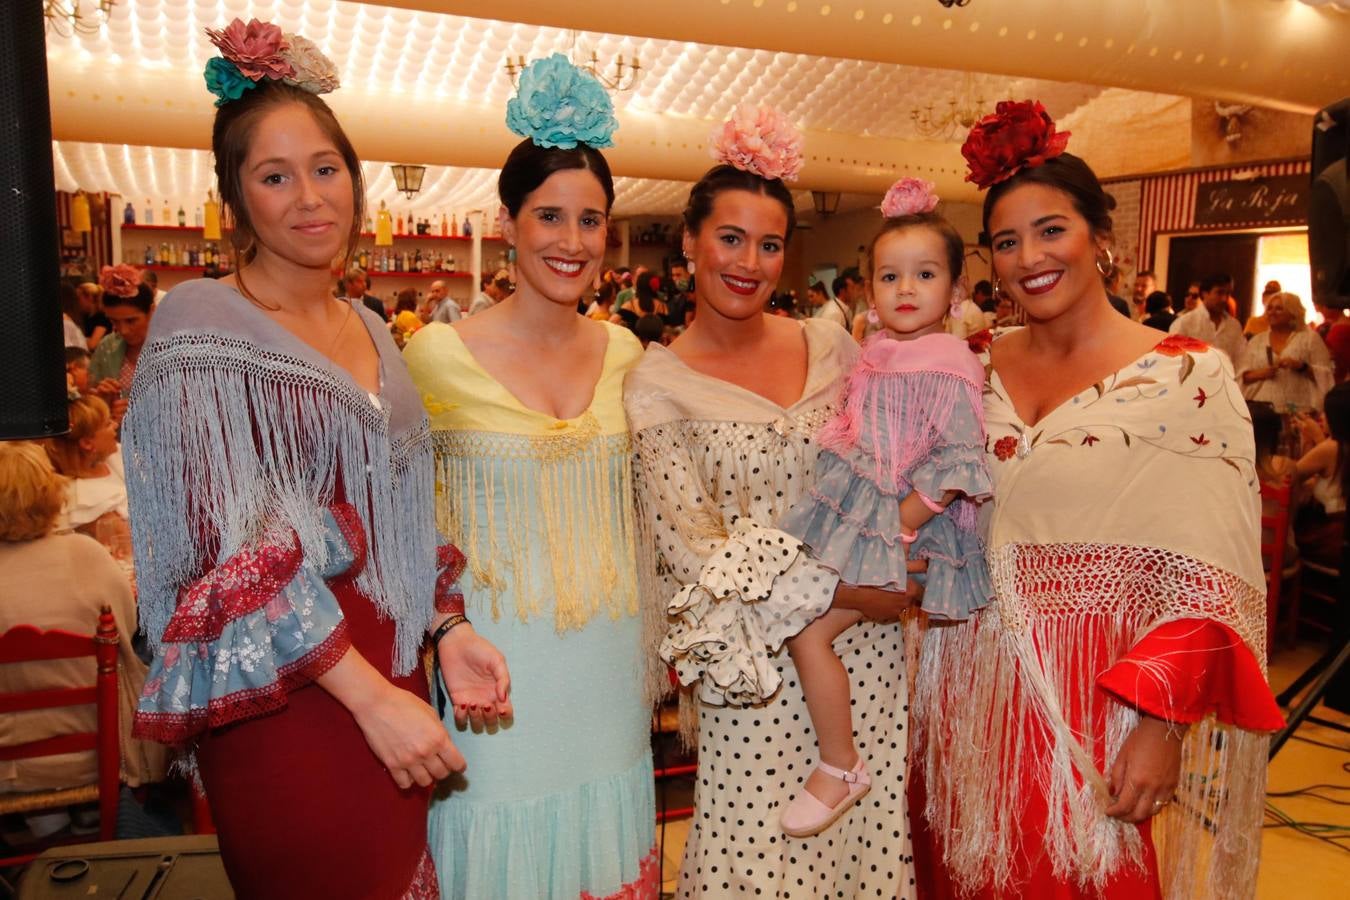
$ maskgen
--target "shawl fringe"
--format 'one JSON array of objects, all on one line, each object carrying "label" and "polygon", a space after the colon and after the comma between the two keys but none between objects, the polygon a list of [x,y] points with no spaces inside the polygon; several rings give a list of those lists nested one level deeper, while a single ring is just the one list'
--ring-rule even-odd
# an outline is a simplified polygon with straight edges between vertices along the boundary
[{"label": "shawl fringe", "polygon": [[355,507],[371,545],[368,563],[356,580],[356,587],[396,623],[395,670],[404,675],[414,667],[433,610],[436,537],[426,499],[433,491],[430,443],[425,423],[390,435],[389,415],[347,382],[294,356],[263,350],[256,341],[200,332],[178,332],[148,342],[139,362],[123,433],[142,621],[155,649],[176,606],[179,587],[279,526],[293,528],[306,560],[320,568],[326,565],[324,509],[339,498]]}]

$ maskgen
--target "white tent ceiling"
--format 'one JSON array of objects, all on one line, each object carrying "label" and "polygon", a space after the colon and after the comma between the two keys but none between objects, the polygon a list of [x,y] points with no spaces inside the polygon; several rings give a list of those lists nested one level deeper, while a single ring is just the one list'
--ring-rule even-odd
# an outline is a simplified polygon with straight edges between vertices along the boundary
[{"label": "white tent ceiling", "polygon": [[[493,166],[513,140],[500,123],[512,86],[502,66],[506,57],[532,59],[555,51],[641,58],[645,74],[637,89],[613,94],[621,127],[611,160],[618,174],[663,176],[620,179],[617,211],[626,215],[675,212],[707,158],[702,142],[712,127],[743,99],[774,103],[807,131],[809,160],[802,186],[874,192],[901,173],[932,176],[949,195],[962,191],[958,135],[945,139],[917,135],[909,111],[931,105],[940,111],[965,91],[991,102],[1002,97],[1037,97],[1064,123],[1091,117],[1103,86],[785,52],[599,33],[402,8],[408,6],[466,9],[487,15],[487,4],[408,0],[370,5],[329,0],[119,0],[108,25],[94,36],[48,35],[59,187],[115,191],[132,198],[195,205],[213,181],[206,144],[211,106],[199,72],[215,51],[202,32],[238,16],[274,22],[318,42],[339,66],[344,86],[331,97],[365,157],[430,165],[416,208],[424,212],[492,207],[496,187]],[[1114,88],[1109,93],[1112,116],[1131,108],[1139,118],[1168,124],[1135,153],[1112,151],[1141,170],[1176,165],[1179,144],[1185,144],[1189,101],[1179,96]],[[383,163],[370,163],[366,171],[372,203],[406,208]],[[890,6],[923,8],[935,25],[942,10],[934,0],[908,0]],[[997,68],[998,58],[972,56],[950,61],[956,67]],[[566,17],[569,4],[550,6],[552,18]],[[665,10],[678,23],[687,4]],[[1114,140],[1130,141],[1133,130],[1123,130]],[[1091,159],[1090,147],[1074,146]]]}]

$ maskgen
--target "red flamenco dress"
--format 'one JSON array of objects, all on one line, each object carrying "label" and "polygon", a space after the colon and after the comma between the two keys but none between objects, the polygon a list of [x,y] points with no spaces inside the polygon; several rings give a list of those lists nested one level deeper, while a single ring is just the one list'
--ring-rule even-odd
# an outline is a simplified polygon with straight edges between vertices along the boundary
[{"label": "red flamenco dress", "polygon": [[368,311],[356,310],[380,355],[381,391],[377,397],[359,388],[344,371],[279,326],[230,286],[203,279],[182,284],[160,305],[140,359],[122,435],[138,575],[141,623],[156,653],[133,726],[137,736],[179,746],[200,777],[218,830],[224,864],[237,896],[249,898],[433,898],[439,893],[426,838],[427,789],[400,790],[373,753],[351,713],[315,682],[350,651],[359,652],[388,682],[425,700],[429,692],[420,654],[436,608],[449,600],[464,559],[450,547],[438,549],[431,498],[435,488],[425,414],[387,329]]},{"label": "red flamenco dress", "polygon": [[[1259,550],[1259,507],[1250,424],[1226,357],[1196,340],[1174,336],[1030,424],[1021,421],[996,371],[989,365],[984,401],[988,434],[986,451],[996,490],[982,522],[996,601],[967,623],[926,629],[912,701],[911,808],[918,880],[925,898],[1239,898],[1253,896],[1259,857],[1268,737],[1283,722],[1265,679],[1265,589]],[[1185,732],[1176,798],[1138,827],[1109,817],[1108,773],[1143,714],[1166,720]]]}]

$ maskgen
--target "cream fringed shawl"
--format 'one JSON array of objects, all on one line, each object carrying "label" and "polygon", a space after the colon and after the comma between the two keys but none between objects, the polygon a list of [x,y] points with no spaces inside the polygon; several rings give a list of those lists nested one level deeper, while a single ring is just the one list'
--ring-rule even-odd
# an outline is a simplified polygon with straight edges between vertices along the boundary
[{"label": "cream fringed shawl", "polygon": [[[597,613],[616,619],[640,614],[634,559],[634,518],[630,436],[622,405],[623,379],[641,355],[641,347],[630,331],[606,323],[608,342],[600,378],[588,409],[575,419],[561,420],[526,407],[477,363],[453,327],[435,322],[418,331],[405,348],[405,357],[431,422],[436,471],[436,512],[438,526],[466,553],[472,584],[465,594],[469,604],[485,600],[494,619],[510,614],[523,622],[549,618],[559,633],[584,627]],[[647,691],[654,696],[665,676],[653,663]]]},{"label": "cream fringed shawl", "polygon": [[[818,448],[814,435],[836,410],[846,374],[858,359],[858,345],[831,321],[810,319],[802,325],[809,363],[802,397],[787,409],[731,383],[694,371],[669,350],[653,343],[629,378],[624,398],[637,449],[639,510],[638,567],[644,604],[663,612],[663,651],[680,650],[672,661],[683,682],[698,681],[696,697],[706,703],[734,703],[752,682],[760,692],[771,694],[779,681],[770,651],[810,620],[792,622],[796,615],[828,600],[839,577],[800,551],[800,542],[776,528],[776,522],[808,488]],[[695,693],[681,695],[681,733],[689,743],[696,728]],[[754,671],[738,672],[747,657]]]},{"label": "cream fringed shawl", "polygon": [[[1044,846],[1058,878],[1101,887],[1120,866],[1139,863],[1142,849],[1137,829],[1104,816],[1106,786],[1090,748],[1105,746],[1108,767],[1137,721],[1137,712],[1096,692],[1084,661],[1105,656],[1113,663],[1152,628],[1170,621],[1207,618],[1231,627],[1262,667],[1265,659],[1264,580],[1258,544],[1258,501],[1250,420],[1224,355],[1176,335],[1122,370],[1066,402],[1033,427],[1021,423],[995,373],[985,390],[989,461],[997,487],[985,524],[997,602],[970,625],[928,632],[915,702],[924,730],[929,822],[944,844],[947,866],[967,888],[987,881],[1009,889],[1021,801],[1018,763],[1026,746],[1048,745],[1048,770],[1029,773],[1049,801]],[[1188,730],[1177,800],[1153,820],[1167,897],[1250,897],[1259,855],[1267,736],[1220,723],[1211,715]]]},{"label": "cream fringed shawl", "polygon": [[341,498],[357,509],[371,551],[355,585],[396,625],[395,670],[402,675],[412,670],[433,613],[437,538],[429,498],[432,488],[431,450],[424,412],[389,334],[367,310],[355,308],[380,353],[382,389],[378,405],[341,369],[277,324],[230,286],[201,279],[178,286],[157,309],[138,364],[122,432],[142,623],[156,646],[177,603],[180,588],[276,527],[293,528],[307,563],[320,570],[327,564],[325,507]]}]

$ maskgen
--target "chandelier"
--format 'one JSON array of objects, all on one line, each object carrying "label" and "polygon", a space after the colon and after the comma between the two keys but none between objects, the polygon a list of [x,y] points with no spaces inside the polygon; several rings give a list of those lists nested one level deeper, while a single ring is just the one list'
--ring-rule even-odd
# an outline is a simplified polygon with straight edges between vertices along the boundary
[{"label": "chandelier", "polygon": [[937,0],[944,8],[961,7],[967,6],[970,0]]},{"label": "chandelier", "polygon": [[915,129],[922,137],[937,138],[951,138],[961,132],[968,131],[985,113],[985,100],[976,93],[972,74],[966,73],[963,77],[962,89],[958,95],[947,100],[947,110],[939,110],[933,103],[922,109],[911,109],[911,119]]},{"label": "chandelier", "polygon": [[[630,62],[626,62],[622,54],[618,56],[614,64],[612,76],[607,74],[602,67],[596,51],[592,49],[588,58],[578,55],[576,47],[578,32],[573,29],[570,33],[570,42],[568,55],[573,64],[587,71],[611,91],[629,91],[636,87],[641,78],[642,67],[635,53]],[[518,55],[515,60],[507,57],[505,67],[513,87],[517,87],[519,75],[527,65],[524,55]]]},{"label": "chandelier", "polygon": [[97,33],[110,16],[118,0],[44,0],[43,10],[47,28],[53,30],[62,37],[69,37],[74,34],[91,35]]}]

